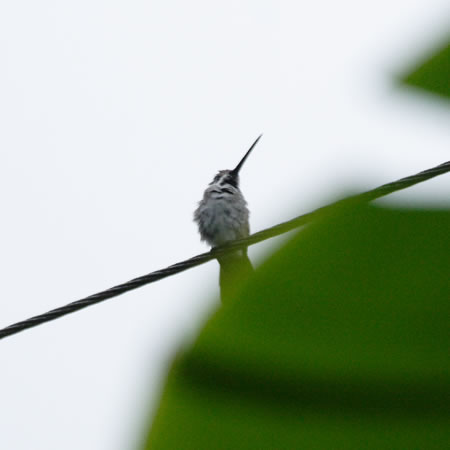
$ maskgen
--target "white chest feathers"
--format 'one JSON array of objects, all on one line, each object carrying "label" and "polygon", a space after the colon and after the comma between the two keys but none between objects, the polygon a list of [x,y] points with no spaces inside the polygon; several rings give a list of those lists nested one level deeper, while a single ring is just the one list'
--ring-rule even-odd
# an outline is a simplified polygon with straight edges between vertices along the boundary
[{"label": "white chest feathers", "polygon": [[201,238],[213,247],[226,243],[226,242],[245,237],[249,235],[249,213],[246,202],[239,189],[229,186],[223,186],[211,185],[205,192],[203,198],[194,214],[194,219],[198,225]]}]

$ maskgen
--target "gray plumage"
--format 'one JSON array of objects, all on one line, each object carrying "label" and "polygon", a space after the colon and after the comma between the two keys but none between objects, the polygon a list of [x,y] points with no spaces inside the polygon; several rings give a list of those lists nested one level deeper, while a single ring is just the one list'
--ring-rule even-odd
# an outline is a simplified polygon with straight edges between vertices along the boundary
[{"label": "gray plumage", "polygon": [[[246,159],[260,138],[259,136],[234,170],[221,170],[216,175],[205,191],[203,197],[194,213],[194,220],[197,224],[202,240],[207,242],[212,248],[237,239],[246,238],[249,234],[249,211],[245,200],[239,187],[239,172]],[[247,254],[247,247],[219,258],[220,270],[220,284],[222,300],[231,296],[236,280],[236,276],[245,277],[249,275],[253,269]]]},{"label": "gray plumage", "polygon": [[194,221],[198,224],[201,240],[205,241],[212,247],[218,246],[230,241],[246,237],[249,235],[249,211],[247,207],[247,203],[242,194],[238,186],[239,181],[238,176],[232,178],[230,174],[231,170],[221,170],[216,176],[205,191],[203,197],[194,213]]}]

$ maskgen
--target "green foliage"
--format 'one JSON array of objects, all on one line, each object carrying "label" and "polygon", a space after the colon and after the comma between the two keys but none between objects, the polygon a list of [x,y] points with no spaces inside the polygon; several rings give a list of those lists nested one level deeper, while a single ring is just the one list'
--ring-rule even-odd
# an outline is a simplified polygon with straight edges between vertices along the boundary
[{"label": "green foliage", "polygon": [[447,40],[444,45],[434,51],[432,55],[429,55],[400,80],[405,84],[428,91],[448,99],[450,98],[450,40]]},{"label": "green foliage", "polygon": [[194,450],[249,449],[443,449],[449,441],[450,381],[448,317],[450,312],[450,212],[393,210],[359,205],[340,208],[300,232],[261,267],[235,300],[221,307],[205,326],[192,349],[176,359],[170,372],[156,416],[152,424],[145,448],[153,450],[190,449]]}]

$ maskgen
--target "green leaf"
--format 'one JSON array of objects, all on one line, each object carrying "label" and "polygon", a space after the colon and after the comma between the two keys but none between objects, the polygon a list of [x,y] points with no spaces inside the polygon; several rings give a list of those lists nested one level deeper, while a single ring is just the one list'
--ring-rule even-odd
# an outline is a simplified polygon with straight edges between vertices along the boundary
[{"label": "green leaf", "polygon": [[367,206],[337,207],[335,212],[303,230],[264,264],[235,300],[221,307],[205,326],[193,348],[176,359],[170,372],[157,413],[150,430],[145,448],[153,450],[193,449],[384,449],[443,449],[450,441],[450,380],[448,319],[450,315],[450,212],[393,210]]},{"label": "green leaf", "polygon": [[404,83],[413,87],[422,89],[446,98],[450,98],[450,41],[448,41],[437,49],[430,55],[426,57],[405,75],[401,80]]}]

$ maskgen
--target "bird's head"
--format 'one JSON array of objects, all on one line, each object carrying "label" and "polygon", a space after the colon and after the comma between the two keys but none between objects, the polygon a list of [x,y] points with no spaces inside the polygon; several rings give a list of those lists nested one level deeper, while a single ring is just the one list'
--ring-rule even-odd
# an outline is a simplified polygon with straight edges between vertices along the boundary
[{"label": "bird's head", "polygon": [[215,184],[221,186],[227,185],[227,184],[232,186],[236,188],[239,188],[239,177],[238,173],[233,173],[233,171],[231,170],[220,170],[215,176],[210,184],[210,185]]},{"label": "bird's head", "polygon": [[247,158],[257,143],[262,136],[262,133],[255,141],[235,168],[231,170],[220,170],[215,176],[213,180],[210,184],[214,184],[223,185],[228,184],[236,188],[239,188],[239,174],[240,170],[245,162]]}]

